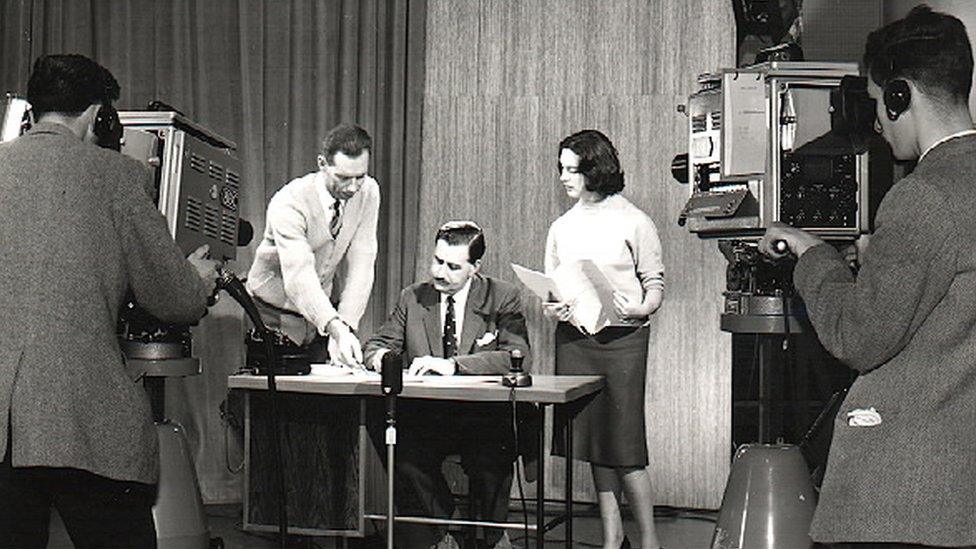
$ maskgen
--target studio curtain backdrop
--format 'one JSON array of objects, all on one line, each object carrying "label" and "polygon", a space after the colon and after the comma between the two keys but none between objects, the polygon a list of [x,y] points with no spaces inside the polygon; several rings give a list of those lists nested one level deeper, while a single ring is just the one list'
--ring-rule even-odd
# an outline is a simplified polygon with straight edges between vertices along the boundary
[{"label": "studio curtain backdrop", "polygon": [[[0,91],[25,95],[30,66],[39,54],[80,53],[91,57],[112,71],[122,86],[120,110],[142,110],[150,100],[161,100],[237,144],[237,153],[244,163],[242,213],[261,235],[267,199],[288,180],[314,170],[320,141],[329,128],[340,122],[354,122],[368,129],[374,140],[370,171],[380,183],[382,200],[376,282],[361,330],[366,335],[382,322],[404,284],[412,282],[417,247],[426,0],[0,0]],[[237,304],[223,298],[194,331],[194,354],[202,361],[203,376],[168,382],[167,414],[184,425],[194,451],[201,487],[207,501],[239,500],[239,479],[229,471],[241,462],[241,450],[232,442],[225,450],[225,433],[217,407],[226,395],[226,376],[243,364],[243,316]],[[246,275],[256,242],[241,250],[233,269]]]}]

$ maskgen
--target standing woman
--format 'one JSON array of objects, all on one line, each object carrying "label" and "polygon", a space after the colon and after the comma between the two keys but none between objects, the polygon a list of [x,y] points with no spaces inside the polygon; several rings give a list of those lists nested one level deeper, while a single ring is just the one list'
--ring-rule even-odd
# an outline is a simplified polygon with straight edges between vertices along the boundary
[{"label": "standing woman", "polygon": [[[614,305],[619,318],[594,335],[585,334],[572,324],[574,302],[544,303],[545,315],[559,320],[555,335],[557,375],[604,375],[607,385],[575,418],[573,457],[590,462],[598,497],[606,549],[629,546],[623,531],[619,505],[622,488],[625,492],[641,531],[641,548],[652,549],[660,547],[653,519],[653,498],[649,474],[644,415],[644,393],[649,331],[647,318],[660,307],[663,297],[663,267],[660,241],[651,218],[618,193],[625,187],[615,147],[603,133],[587,129],[566,137],[559,145],[559,177],[567,195],[577,203],[550,225],[546,246],[545,269],[548,275],[561,265],[591,259],[614,286]],[[562,453],[557,445],[555,453]]]}]

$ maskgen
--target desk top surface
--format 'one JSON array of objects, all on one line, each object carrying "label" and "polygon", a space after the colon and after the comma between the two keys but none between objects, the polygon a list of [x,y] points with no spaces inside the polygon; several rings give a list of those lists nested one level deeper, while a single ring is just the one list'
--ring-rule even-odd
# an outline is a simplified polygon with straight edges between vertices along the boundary
[{"label": "desk top surface", "polygon": [[[500,375],[490,376],[429,376],[404,380],[402,398],[416,398],[473,401],[506,401],[533,402],[547,404],[562,404],[571,402],[602,389],[605,383],[602,376],[533,375],[533,386],[513,389],[502,385]],[[276,387],[278,391],[329,395],[345,395],[382,396],[381,385],[377,374],[363,372],[338,376],[309,375],[305,376],[276,376]],[[228,387],[232,389],[267,390],[267,377],[243,374],[228,376]]]}]

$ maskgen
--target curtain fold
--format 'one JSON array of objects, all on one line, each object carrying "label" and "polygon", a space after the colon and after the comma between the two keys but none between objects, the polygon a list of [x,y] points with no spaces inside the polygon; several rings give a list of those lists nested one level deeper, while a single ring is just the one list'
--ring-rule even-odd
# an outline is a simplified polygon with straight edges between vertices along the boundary
[{"label": "curtain fold", "polygon": [[[155,98],[172,105],[193,120],[235,142],[244,166],[241,212],[262,233],[267,199],[287,181],[316,169],[315,159],[324,133],[340,121],[361,124],[375,139],[370,171],[381,185],[380,250],[373,293],[360,329],[366,336],[383,321],[402,287],[413,280],[419,208],[421,115],[423,102],[426,0],[302,0],[267,2],[260,0],[190,0],[167,2],[148,0],[8,0],[0,2],[0,90],[25,95],[29,67],[39,54],[81,52],[110,69],[122,85],[121,110],[140,110]],[[201,488],[207,501],[239,500],[239,481],[226,467],[240,461],[240,448],[224,451],[224,428],[217,409],[226,392],[226,376],[243,364],[243,316],[239,307],[225,299],[218,303],[194,331],[194,352],[202,361],[204,375],[168,383],[167,413],[186,427],[196,459]],[[246,274],[256,243],[240,251],[234,270]]]}]

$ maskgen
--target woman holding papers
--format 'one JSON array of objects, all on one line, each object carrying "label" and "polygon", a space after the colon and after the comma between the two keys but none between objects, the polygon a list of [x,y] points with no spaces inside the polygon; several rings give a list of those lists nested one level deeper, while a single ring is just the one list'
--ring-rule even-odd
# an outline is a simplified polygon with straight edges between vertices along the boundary
[{"label": "woman holding papers", "polygon": [[[654,549],[660,545],[655,531],[644,418],[644,392],[649,331],[647,318],[659,308],[663,298],[663,267],[660,242],[652,219],[619,194],[625,185],[615,148],[605,135],[596,130],[585,130],[566,137],[559,145],[559,179],[568,196],[577,202],[551,225],[546,244],[545,271],[559,285],[559,301],[544,302],[545,315],[558,320],[555,337],[557,375],[603,375],[607,386],[575,417],[574,457],[590,462],[599,502],[606,549],[630,546],[624,535],[619,506],[621,491],[625,490],[642,533],[640,547]],[[557,441],[555,453],[564,454],[564,450]]]}]

